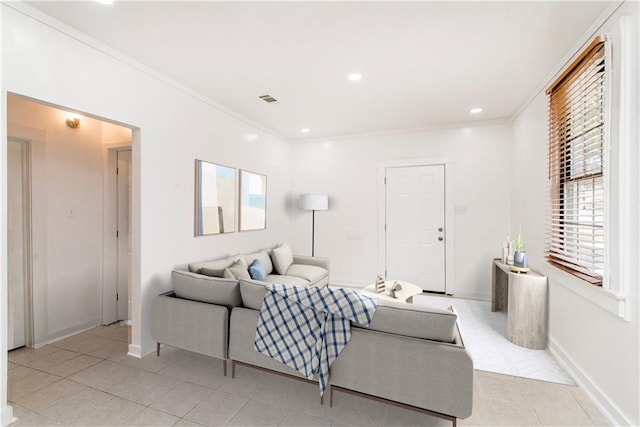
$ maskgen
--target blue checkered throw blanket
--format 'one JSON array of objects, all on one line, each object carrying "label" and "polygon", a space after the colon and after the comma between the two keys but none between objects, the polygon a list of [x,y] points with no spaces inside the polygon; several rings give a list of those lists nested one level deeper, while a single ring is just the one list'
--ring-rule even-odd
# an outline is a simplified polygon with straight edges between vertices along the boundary
[{"label": "blue checkered throw blanket", "polygon": [[270,284],[261,309],[254,345],[255,350],[287,365],[298,371],[308,379],[313,379],[314,375],[318,375],[321,396],[328,383],[330,366],[350,339],[350,320],[364,326],[369,325],[376,309],[375,299],[360,294],[355,290],[325,287],[287,286],[280,284]]}]

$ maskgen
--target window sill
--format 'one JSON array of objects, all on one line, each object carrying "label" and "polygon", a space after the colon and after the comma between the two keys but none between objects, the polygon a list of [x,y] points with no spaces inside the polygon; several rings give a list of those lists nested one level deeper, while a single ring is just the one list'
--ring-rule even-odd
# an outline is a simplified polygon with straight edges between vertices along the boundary
[{"label": "window sill", "polygon": [[590,285],[590,284],[577,278],[570,274],[547,263],[545,265],[541,272],[547,276],[549,280],[566,288],[595,305],[622,319],[628,320],[628,297],[625,295],[621,295],[602,287]]}]

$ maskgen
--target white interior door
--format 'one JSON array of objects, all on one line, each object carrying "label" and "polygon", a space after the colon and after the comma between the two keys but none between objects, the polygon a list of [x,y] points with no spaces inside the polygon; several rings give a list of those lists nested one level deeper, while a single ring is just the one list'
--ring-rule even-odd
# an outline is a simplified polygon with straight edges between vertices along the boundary
[{"label": "white interior door", "polygon": [[26,228],[28,224],[26,215],[27,209],[27,180],[26,143],[8,139],[7,150],[7,196],[8,204],[7,208],[8,280],[8,350],[26,345],[26,337],[27,313],[26,309],[27,281],[26,258],[28,249]]},{"label": "white interior door", "polygon": [[131,235],[130,231],[131,213],[132,154],[131,150],[121,150],[117,152],[117,267],[117,302],[118,320],[127,320],[131,319],[130,312],[130,271],[131,249]]},{"label": "white interior door", "polygon": [[416,284],[426,291],[445,292],[445,165],[431,165],[429,166],[395,167],[386,169],[385,205],[386,223],[386,272],[387,280],[403,280]]}]

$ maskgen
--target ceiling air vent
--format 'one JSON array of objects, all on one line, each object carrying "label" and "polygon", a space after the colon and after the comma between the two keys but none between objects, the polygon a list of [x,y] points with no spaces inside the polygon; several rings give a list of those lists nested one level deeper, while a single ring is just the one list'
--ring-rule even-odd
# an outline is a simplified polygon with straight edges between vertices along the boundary
[{"label": "ceiling air vent", "polygon": [[259,96],[259,98],[268,103],[278,102],[277,101],[277,99],[276,99],[270,95],[266,94],[266,95]]}]

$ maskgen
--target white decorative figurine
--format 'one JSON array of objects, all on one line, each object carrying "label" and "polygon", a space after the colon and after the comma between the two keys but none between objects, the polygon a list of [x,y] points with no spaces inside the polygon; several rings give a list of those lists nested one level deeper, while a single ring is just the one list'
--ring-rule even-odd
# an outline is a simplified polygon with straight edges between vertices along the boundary
[{"label": "white decorative figurine", "polygon": [[398,299],[396,292],[398,292],[403,289],[402,288],[401,284],[396,281],[395,281],[393,286],[388,295],[395,299]]},{"label": "white decorative figurine", "polygon": [[375,282],[375,289],[376,293],[383,293],[385,290],[385,282],[381,275],[378,275]]}]

